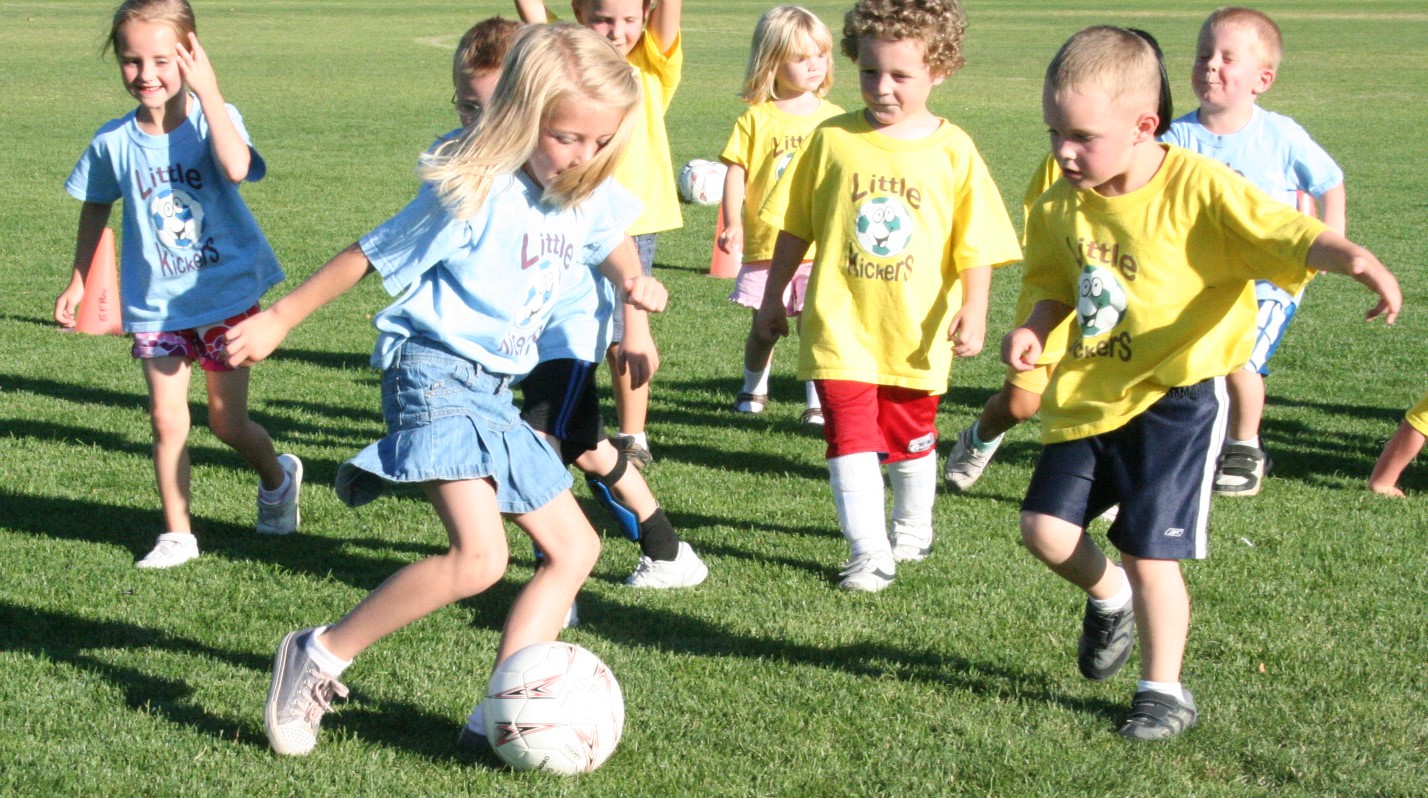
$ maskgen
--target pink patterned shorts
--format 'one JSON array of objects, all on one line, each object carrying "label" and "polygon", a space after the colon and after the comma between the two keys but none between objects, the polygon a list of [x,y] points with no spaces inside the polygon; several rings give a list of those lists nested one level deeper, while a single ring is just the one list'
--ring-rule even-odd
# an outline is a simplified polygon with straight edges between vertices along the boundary
[{"label": "pink patterned shorts", "polygon": [[190,362],[197,361],[205,371],[224,372],[233,370],[226,362],[225,335],[231,327],[259,312],[260,306],[256,304],[246,311],[217,323],[184,330],[157,332],[138,332],[133,334],[132,356],[137,359],[149,359],[172,356],[184,357]]}]

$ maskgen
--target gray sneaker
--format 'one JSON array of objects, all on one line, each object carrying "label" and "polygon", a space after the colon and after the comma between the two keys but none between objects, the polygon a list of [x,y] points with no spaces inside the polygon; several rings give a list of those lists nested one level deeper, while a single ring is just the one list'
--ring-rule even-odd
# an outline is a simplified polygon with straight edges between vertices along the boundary
[{"label": "gray sneaker", "polygon": [[917,562],[926,559],[933,549],[934,531],[930,526],[916,527],[895,522],[890,536],[893,558],[896,562]]},{"label": "gray sneaker", "polygon": [[1135,621],[1132,603],[1116,613],[1104,614],[1095,609],[1088,598],[1085,608],[1082,634],[1078,643],[1078,667],[1085,678],[1099,681],[1113,676],[1124,666],[1129,657],[1135,641]]},{"label": "gray sneaker", "polygon": [[889,553],[877,552],[858,556],[845,563],[840,574],[839,588],[850,591],[867,592],[878,592],[890,586],[895,579],[896,567],[893,557]]},{"label": "gray sneaker", "polygon": [[264,712],[265,730],[273,751],[286,755],[305,755],[314,748],[322,717],[330,708],[333,697],[346,697],[350,691],[337,678],[320,670],[306,653],[306,644],[316,629],[310,628],[290,633],[283,638],[276,653],[273,672]]},{"label": "gray sneaker", "polygon": [[298,530],[300,522],[299,499],[303,476],[303,464],[295,455],[285,453],[276,458],[291,482],[291,487],[286,498],[274,504],[268,504],[259,499],[256,529],[261,534],[289,534]]},{"label": "gray sneaker", "polygon": [[1213,490],[1216,495],[1231,496],[1254,496],[1260,493],[1264,478],[1272,467],[1272,462],[1264,450],[1259,448],[1242,444],[1231,444],[1226,446],[1220,457],[1214,478]]},{"label": "gray sneaker", "polygon": [[1001,442],[1000,438],[987,451],[979,451],[972,441],[975,424],[958,432],[955,444],[946,464],[944,476],[948,487],[957,492],[967,491],[976,483],[990,462]]},{"label": "gray sneaker", "polygon": [[1193,697],[1188,690],[1184,690],[1185,701],[1169,694],[1148,690],[1135,693],[1129,716],[1116,732],[1127,739],[1152,741],[1168,739],[1197,724],[1198,712]]},{"label": "gray sneaker", "polygon": [[633,435],[627,435],[620,433],[609,435],[609,439],[621,456],[625,458],[629,464],[634,466],[641,471],[652,462],[652,454],[648,448],[640,443]]}]

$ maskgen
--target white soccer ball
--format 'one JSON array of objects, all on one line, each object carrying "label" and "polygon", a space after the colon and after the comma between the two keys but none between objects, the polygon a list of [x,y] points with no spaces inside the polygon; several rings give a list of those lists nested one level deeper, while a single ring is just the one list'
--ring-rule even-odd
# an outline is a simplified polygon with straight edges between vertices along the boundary
[{"label": "white soccer ball", "polygon": [[1087,264],[1080,275],[1077,306],[1078,321],[1084,337],[1093,337],[1109,331],[1119,324],[1127,308],[1127,300],[1124,290],[1112,270]]},{"label": "white soccer ball", "polygon": [[685,202],[703,205],[716,205],[722,200],[724,182],[728,167],[720,162],[697,159],[693,159],[683,166],[678,175],[678,186],[681,199]]},{"label": "white soccer ball", "polygon": [[579,646],[558,641],[530,645],[501,662],[490,679],[483,710],[487,739],[500,758],[516,770],[535,770],[571,775],[594,771],[613,753],[622,734],[624,715],[622,692],[612,672],[596,655]]}]

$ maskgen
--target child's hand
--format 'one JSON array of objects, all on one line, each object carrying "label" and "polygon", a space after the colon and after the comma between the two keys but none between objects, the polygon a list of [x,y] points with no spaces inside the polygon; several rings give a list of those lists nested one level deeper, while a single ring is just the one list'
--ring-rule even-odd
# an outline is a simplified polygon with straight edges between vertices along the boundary
[{"label": "child's hand", "polygon": [[54,318],[64,328],[75,328],[77,321],[76,314],[84,294],[84,285],[76,275],[65,290],[56,299],[54,310]]},{"label": "child's hand", "polygon": [[719,235],[716,243],[724,253],[730,255],[738,255],[742,253],[743,243],[743,234],[742,225],[726,225]]},{"label": "child's hand", "polygon": [[953,342],[953,354],[958,357],[971,357],[981,353],[985,343],[985,312],[968,312],[965,306],[954,317],[948,331],[948,339]]},{"label": "child's hand", "polygon": [[659,356],[653,340],[646,329],[644,333],[631,334],[631,330],[627,329],[625,337],[617,347],[617,365],[621,374],[628,373],[632,387],[639,388],[648,383],[658,369],[659,363]]},{"label": "child's hand", "polygon": [[776,303],[771,305],[765,301],[760,307],[756,313],[753,325],[753,330],[763,342],[771,344],[789,334],[789,329],[786,314],[782,305]]},{"label": "child's hand", "polygon": [[1042,352],[1043,343],[1040,337],[1030,329],[1024,326],[1015,328],[1002,339],[1001,356],[1004,363],[1019,371],[1028,371],[1036,367],[1036,363]]},{"label": "child's hand", "polygon": [[241,322],[230,329],[225,337],[225,348],[228,364],[235,368],[250,366],[268,357],[284,339],[290,329],[279,320],[273,310],[269,308]]},{"label": "child's hand", "polygon": [[218,93],[217,79],[211,64],[195,33],[189,32],[188,37],[188,46],[186,47],[181,43],[177,49],[177,61],[180,73],[186,85],[201,99]]},{"label": "child's hand", "polygon": [[1355,276],[1357,280],[1379,295],[1380,299],[1366,315],[1366,319],[1371,321],[1380,316],[1385,319],[1386,324],[1393,325],[1401,309],[1402,301],[1401,289],[1395,276],[1380,263],[1375,267]]},{"label": "child's hand", "polygon": [[668,292],[664,285],[656,278],[649,276],[641,276],[626,279],[623,286],[627,303],[647,312],[663,312],[667,304]]}]

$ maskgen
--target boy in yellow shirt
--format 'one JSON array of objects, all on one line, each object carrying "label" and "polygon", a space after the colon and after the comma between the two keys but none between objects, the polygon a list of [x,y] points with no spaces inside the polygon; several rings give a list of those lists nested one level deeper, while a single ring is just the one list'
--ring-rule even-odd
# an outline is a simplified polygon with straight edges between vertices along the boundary
[{"label": "boy in yellow shirt", "polygon": [[[1047,70],[1042,103],[1052,149],[1064,176],[1037,201],[1028,217],[1023,291],[1034,305],[1028,321],[1005,336],[1002,359],[1021,370],[1034,368],[1048,332],[1074,312],[1070,341],[1042,400],[1044,447],[1022,505],[1021,530],[1026,546],[1054,572],[1089,594],[1077,662],[1088,679],[1108,679],[1126,663],[1138,624],[1142,651],[1141,680],[1120,734],[1135,740],[1168,739],[1196,723],[1199,711],[1179,677],[1191,612],[1179,560],[1204,558],[1208,510],[1226,410],[1225,376],[1246,361],[1256,317],[1253,280],[1268,279],[1294,292],[1314,269],[1351,275],[1381,297],[1368,316],[1395,320],[1402,301],[1397,281],[1372,253],[1267,194],[1215,161],[1156,141],[1158,99],[1166,90],[1163,65],[1146,39],[1121,28],[1095,27],[1077,33],[1062,47]],[[1117,502],[1121,510],[1108,535],[1123,559],[1118,568],[1084,532],[1086,522]]]},{"label": "boy in yellow shirt", "polygon": [[[642,90],[642,103],[626,154],[615,170],[614,177],[644,202],[643,212],[628,232],[636,243],[645,275],[652,275],[657,233],[683,226],[664,116],[682,77],[683,53],[680,29],[683,0],[572,0],[571,9],[578,23],[606,37],[636,70]],[[616,348],[623,335],[623,304],[617,304],[613,340],[607,354],[618,417],[619,432],[610,438],[628,461],[642,470],[652,459],[645,430],[649,399],[649,383],[636,388],[616,364]],[[525,23],[543,23],[553,19],[542,0],[514,0],[520,17]]]},{"label": "boy in yellow shirt", "polygon": [[[830,482],[840,526],[852,552],[838,583],[842,589],[875,592],[892,584],[897,562],[922,560],[933,544],[932,514],[937,478],[935,418],[939,396],[946,390],[952,358],[976,355],[983,347],[991,269],[1020,259],[1020,246],[997,189],[968,134],[927,109],[930,91],[961,66],[965,18],[957,0],[860,0],[845,17],[842,51],[857,63],[865,108],[831,118],[815,129],[764,205],[759,217],[779,231],[755,329],[768,342],[789,332],[782,293],[812,244],[817,244],[803,312],[798,378],[814,381],[824,412]],[[882,464],[887,464],[894,500],[890,538],[884,508]]]}]

